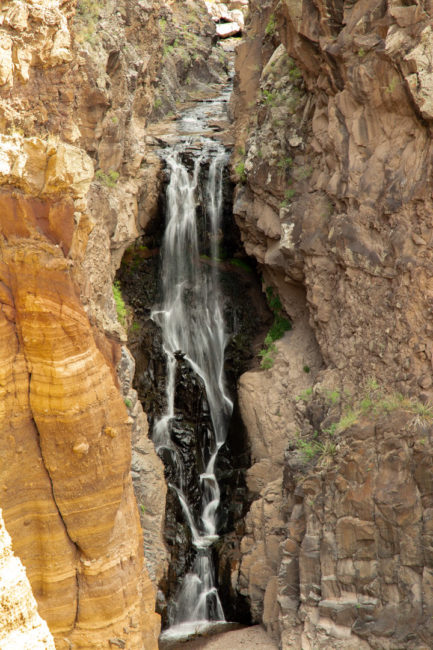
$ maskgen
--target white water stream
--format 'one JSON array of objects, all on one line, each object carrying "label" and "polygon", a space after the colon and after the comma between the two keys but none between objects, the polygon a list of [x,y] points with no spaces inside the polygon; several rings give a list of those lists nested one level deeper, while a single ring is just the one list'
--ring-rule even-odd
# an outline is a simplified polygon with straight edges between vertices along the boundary
[{"label": "white water stream", "polygon": [[[217,455],[226,438],[232,407],[232,403],[226,391],[224,376],[224,355],[226,340],[217,265],[223,202],[222,178],[229,155],[221,143],[199,134],[205,129],[208,115],[214,118],[227,99],[223,96],[214,102],[208,102],[188,112],[178,126],[183,134],[174,145],[162,152],[168,173],[166,226],[162,249],[162,304],[153,309],[152,318],[161,327],[167,372],[166,383],[166,410],[154,425],[152,437],[157,450],[168,453],[175,468],[176,481],[169,487],[175,491],[181,505],[184,518],[190,529],[196,556],[189,572],[184,576],[171,610],[170,623],[172,631],[180,626],[195,628],[204,622],[225,620],[215,581],[211,546],[218,538],[217,512],[220,501],[220,490],[215,473]],[[185,475],[182,457],[171,435],[171,430],[175,417],[176,368],[181,356],[204,384],[213,430],[208,430],[202,456],[205,460],[205,469],[200,476],[201,504],[199,517],[191,508],[185,486]],[[200,247],[197,219],[198,182],[204,166],[208,168],[203,207],[206,218],[206,237],[210,239],[211,260],[204,262],[200,259]],[[185,163],[186,157],[190,160],[189,171]]]}]

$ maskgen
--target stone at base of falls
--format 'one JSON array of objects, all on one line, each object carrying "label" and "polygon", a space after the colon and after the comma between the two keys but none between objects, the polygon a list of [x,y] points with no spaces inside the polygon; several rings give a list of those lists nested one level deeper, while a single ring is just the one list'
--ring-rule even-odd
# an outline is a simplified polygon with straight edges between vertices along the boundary
[{"label": "stone at base of falls", "polygon": [[55,650],[54,641],[46,623],[38,614],[37,605],[23,566],[19,558],[14,556],[11,543],[11,539],[3,523],[2,511],[0,509],[0,647],[4,650],[20,650],[27,648],[34,650]]},{"label": "stone at base of falls", "polygon": [[159,639],[160,643],[160,650],[167,650],[176,644],[185,642],[188,639],[192,639],[200,636],[210,636],[225,631],[237,629],[241,627],[238,623],[234,623],[223,621],[194,621],[173,626],[162,632]]},{"label": "stone at base of falls", "polygon": [[247,648],[250,650],[277,650],[277,646],[270,638],[262,627],[258,625],[248,627],[244,627],[234,623],[218,624],[198,632],[189,640],[181,640],[161,641],[160,650],[239,650]]}]

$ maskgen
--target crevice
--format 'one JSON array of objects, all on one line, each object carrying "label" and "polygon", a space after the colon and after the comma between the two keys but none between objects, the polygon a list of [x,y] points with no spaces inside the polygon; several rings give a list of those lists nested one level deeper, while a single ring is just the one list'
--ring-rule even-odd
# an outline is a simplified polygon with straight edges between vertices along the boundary
[{"label": "crevice", "polygon": [[[31,406],[31,386],[32,372],[29,371],[28,378],[28,398],[29,410],[36,435],[36,440],[44,468],[50,484],[52,500],[55,506],[60,519],[62,523],[67,537],[76,550],[76,559],[78,563],[82,554],[82,552],[78,544],[70,537],[66,523],[63,517],[55,496],[55,491],[53,481],[46,463],[42,448],[41,437]],[[78,565],[75,569],[76,593],[76,607],[73,626],[70,631],[75,629],[79,613],[79,588]]]}]

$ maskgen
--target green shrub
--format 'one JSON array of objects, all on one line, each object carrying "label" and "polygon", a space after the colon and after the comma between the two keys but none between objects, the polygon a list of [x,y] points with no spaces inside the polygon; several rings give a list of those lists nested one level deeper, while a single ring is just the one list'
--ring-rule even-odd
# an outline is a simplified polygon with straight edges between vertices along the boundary
[{"label": "green shrub", "polygon": [[272,37],[275,33],[276,29],[276,19],[274,14],[272,13],[266,26],[265,31],[265,35],[268,36]]},{"label": "green shrub", "polygon": [[113,170],[109,170],[107,174],[100,169],[95,172],[95,179],[107,187],[115,187],[120,175],[117,171]]},{"label": "green shrub", "polygon": [[313,389],[310,387],[303,391],[297,396],[295,397],[295,401],[301,401],[308,402],[312,399]]},{"label": "green shrub", "polygon": [[277,94],[274,92],[268,91],[270,90],[263,89],[262,92],[263,100],[267,105],[271,106],[275,106],[277,97]]},{"label": "green shrub", "polygon": [[262,369],[268,369],[273,366],[275,354],[278,352],[274,342],[282,337],[286,331],[290,330],[292,326],[290,322],[283,314],[283,310],[280,298],[274,291],[271,286],[266,289],[267,302],[274,315],[274,320],[264,340],[265,347],[261,350],[259,354],[262,358],[261,365]]},{"label": "green shrub", "polygon": [[284,198],[281,204],[282,207],[287,207],[291,202],[296,193],[296,191],[292,188],[288,188],[285,193]]},{"label": "green shrub", "polygon": [[122,296],[120,284],[118,281],[115,281],[112,288],[113,292],[113,296],[115,301],[117,315],[118,319],[122,326],[126,326],[126,318],[127,312],[125,304]]},{"label": "green shrub", "polygon": [[245,168],[245,163],[242,161],[237,164],[235,168],[235,172],[237,176],[239,181],[243,184],[246,182],[247,178]]},{"label": "green shrub", "polygon": [[290,157],[283,157],[277,164],[278,169],[286,170],[290,169],[293,163],[293,159]]}]

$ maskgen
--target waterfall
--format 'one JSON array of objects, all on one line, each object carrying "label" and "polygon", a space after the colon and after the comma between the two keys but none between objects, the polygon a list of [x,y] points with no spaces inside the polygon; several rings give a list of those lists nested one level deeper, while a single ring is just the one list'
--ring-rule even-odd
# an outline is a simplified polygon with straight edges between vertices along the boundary
[{"label": "waterfall", "polygon": [[[221,144],[207,137],[187,134],[170,148],[161,152],[169,177],[167,189],[166,227],[162,247],[161,268],[162,302],[152,310],[152,319],[161,328],[164,354],[166,359],[166,410],[154,424],[152,436],[157,451],[170,462],[175,479],[168,485],[177,495],[185,521],[190,529],[195,556],[192,565],[182,581],[171,607],[170,626],[225,620],[216,585],[211,547],[218,538],[218,508],[220,501],[220,490],[215,473],[217,455],[226,438],[233,404],[226,391],[224,375],[224,356],[226,337],[217,265],[223,202],[223,173],[229,156]],[[200,512],[194,511],[188,500],[183,460],[171,433],[175,417],[176,369],[181,361],[186,362],[205,387],[211,425],[207,431],[200,454],[203,463],[200,475]],[[203,114],[196,112],[185,117],[182,125],[185,132],[196,133],[202,126]],[[198,199],[199,181],[204,175],[206,179],[203,195],[205,228],[198,226],[196,203]],[[210,259],[203,260],[200,253],[206,249],[211,251]],[[199,240],[199,232],[204,231],[205,242]],[[194,162],[188,168],[186,160],[192,157]],[[206,111],[212,113],[212,108],[208,106]]]}]

